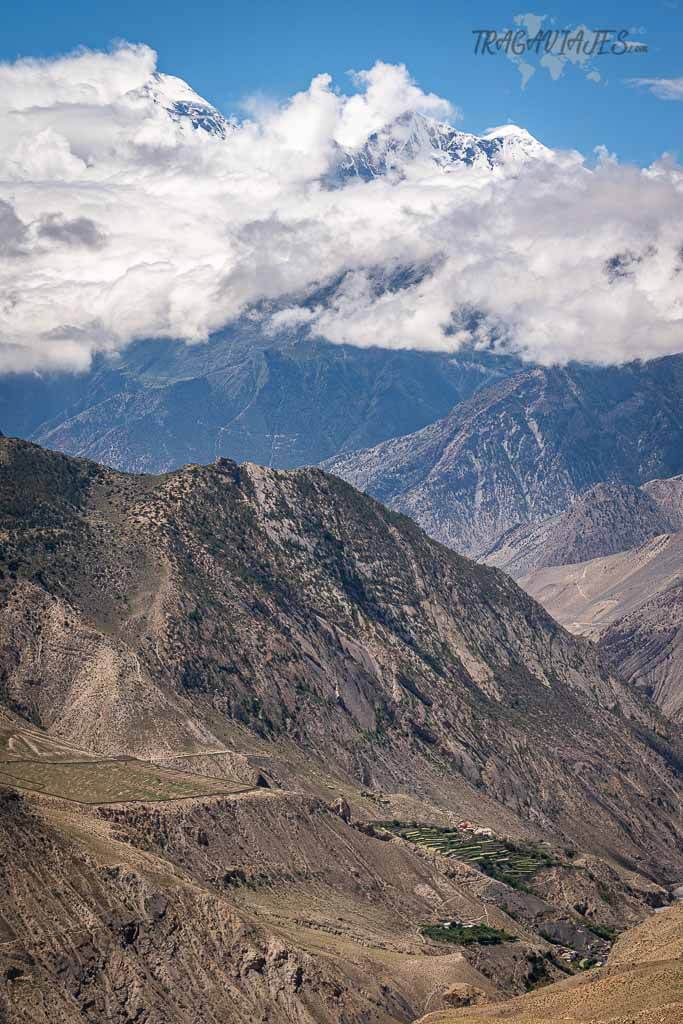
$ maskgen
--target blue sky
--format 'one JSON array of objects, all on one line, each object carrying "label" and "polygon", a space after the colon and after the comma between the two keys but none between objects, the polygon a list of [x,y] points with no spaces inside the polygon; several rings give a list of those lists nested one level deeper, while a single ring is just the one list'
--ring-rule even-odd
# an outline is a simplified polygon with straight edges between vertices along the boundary
[{"label": "blue sky", "polygon": [[[610,3],[528,7],[503,3],[421,2],[374,0],[329,5],[303,0],[287,4],[273,0],[253,0],[243,5],[200,0],[192,5],[171,0],[106,3],[62,0],[57,9],[52,0],[11,0],[4,12],[0,57],[8,61],[20,56],[44,57],[69,51],[80,45],[104,49],[116,38],[148,43],[159,52],[159,69],[183,77],[197,90],[227,112],[235,111],[243,97],[257,91],[280,99],[306,86],[315,73],[329,71],[344,90],[350,88],[344,72],[369,67],[376,60],[405,63],[421,87],[450,99],[463,111],[462,128],[476,132],[509,120],[521,124],[551,147],[575,147],[588,154],[600,143],[624,159],[646,164],[668,149],[683,158],[681,131],[683,102],[657,99],[650,91],[627,85],[629,77],[683,77],[683,0],[657,0],[653,3]],[[584,24],[591,28],[643,29],[637,39],[647,44],[649,53],[599,57],[593,63],[602,81],[590,81],[582,69],[570,65],[556,81],[540,66],[523,91],[519,69],[503,54],[475,56],[473,30],[483,28],[502,30],[513,25],[514,16],[532,11],[557,28]]]}]

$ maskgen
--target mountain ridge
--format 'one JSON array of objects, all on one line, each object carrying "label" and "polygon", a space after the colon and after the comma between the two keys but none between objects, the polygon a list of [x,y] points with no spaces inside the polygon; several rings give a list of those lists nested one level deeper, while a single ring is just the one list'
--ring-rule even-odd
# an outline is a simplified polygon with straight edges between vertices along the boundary
[{"label": "mountain ridge", "polygon": [[[476,564],[435,543],[414,523],[315,467],[283,472],[225,459],[156,476],[127,474],[4,437],[0,443],[0,891],[0,1010],[21,1024],[125,1023],[190,1024],[199,1017],[239,1024],[258,1019],[287,1024],[406,1024],[429,1009],[447,1006],[454,988],[498,1000],[605,958],[613,934],[670,902],[669,891],[681,877],[680,739],[656,708],[619,681],[591,643],[572,637],[502,571]],[[455,920],[465,928],[485,920],[494,943],[445,946],[434,937]]]},{"label": "mountain ridge", "polygon": [[680,413],[683,390],[683,356],[674,356],[644,364],[634,363],[612,369],[571,365],[564,368],[532,368],[482,390],[453,409],[447,417],[415,433],[383,442],[374,448],[327,460],[324,466],[397,509],[412,516],[435,538],[469,555],[481,556],[511,529],[562,512],[586,489],[600,482],[639,484],[658,476],[675,476],[683,466],[683,420]]},{"label": "mountain ridge", "polygon": [[554,154],[524,129],[514,125],[501,126],[480,136],[458,130],[450,125],[419,113],[414,113],[400,117],[370,135],[366,142],[356,149],[344,152],[338,157],[332,176],[342,182],[355,178],[366,181],[389,174],[405,175],[413,163],[430,165],[436,170],[447,172],[461,165],[487,171],[532,160],[553,160]]},{"label": "mountain ridge", "polygon": [[209,462],[222,455],[282,468],[318,463],[331,455],[425,425],[488,382],[515,370],[516,360],[475,352],[446,355],[356,348],[289,336],[266,338],[258,324],[247,322],[220,333],[204,345],[188,346],[181,342],[150,341],[134,344],[116,360],[99,358],[88,375],[17,376],[0,379],[0,422],[5,432],[22,436],[73,455],[86,456],[124,470],[163,472],[189,462]]},{"label": "mountain ridge", "polygon": [[[630,761],[632,778],[642,775],[624,739],[631,729],[665,728],[601,663],[593,646],[571,637],[503,573],[471,562],[433,542],[415,525],[319,470],[274,471],[222,460],[210,467],[190,466],[162,477],[131,477],[20,442],[2,438],[0,470],[4,515],[2,620],[6,637],[2,693],[7,706],[65,739],[100,750],[159,755],[173,749],[202,750],[225,742],[238,729],[312,753],[324,747],[327,764],[367,785],[396,785],[409,759],[415,786],[436,798],[445,772],[467,793],[479,787],[523,817],[583,835],[599,769],[593,751],[614,748],[613,762]],[[603,842],[636,852],[622,825],[625,805],[637,820],[645,811],[628,795],[629,775],[611,775],[621,797],[603,812]],[[581,766],[569,793],[564,779],[549,798],[542,797],[550,752],[568,746]],[[559,723],[584,717],[583,702],[590,704],[592,724],[569,736]],[[639,758],[657,760],[657,754],[632,737]],[[534,729],[538,750],[523,739]],[[36,690],[32,681],[39,670],[45,682]],[[130,680],[135,680],[136,701],[130,702]]]},{"label": "mountain ridge", "polygon": [[639,488],[626,484],[597,484],[580,494],[567,510],[536,524],[514,528],[497,541],[494,547],[482,555],[482,561],[504,569],[516,578],[533,570],[552,566],[569,565],[611,555],[643,544],[662,534],[676,531],[681,525],[681,509],[673,509],[669,492],[664,491],[665,481],[655,481],[652,490],[649,482]]}]

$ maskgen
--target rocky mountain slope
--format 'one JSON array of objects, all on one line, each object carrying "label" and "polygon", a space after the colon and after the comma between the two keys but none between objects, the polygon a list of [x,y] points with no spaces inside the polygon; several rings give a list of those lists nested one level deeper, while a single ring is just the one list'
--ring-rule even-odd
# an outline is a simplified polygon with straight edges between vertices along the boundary
[{"label": "rocky mountain slope", "polygon": [[673,719],[683,720],[683,567],[679,561],[676,580],[664,590],[652,596],[647,596],[637,608],[607,626],[600,638],[600,645],[624,678],[643,690]]},{"label": "rocky mountain slope", "polygon": [[564,632],[504,574],[464,559],[429,540],[418,527],[317,469],[284,474],[225,461],[160,477],[123,475],[10,439],[0,439],[2,510],[2,697],[7,707],[58,736],[98,751],[161,756],[178,749],[200,752],[227,743],[237,729],[292,747],[366,786],[403,787],[457,807],[481,791],[527,820],[584,839],[599,796],[600,846],[668,863],[675,811],[670,770],[646,738],[654,720],[600,664],[594,648]]},{"label": "rocky mountain slope", "polygon": [[504,569],[515,578],[544,567],[568,565],[606,556],[637,547],[662,534],[680,529],[683,512],[683,494],[679,503],[672,500],[683,478],[679,477],[668,481],[654,481],[639,488],[626,484],[598,484],[579,496],[567,510],[540,522],[515,528],[501,538],[491,550],[483,555],[483,561]]},{"label": "rocky mountain slope", "polygon": [[683,532],[658,536],[639,547],[606,557],[570,565],[552,566],[536,570],[519,578],[520,585],[544,605],[551,614],[573,632],[601,640],[601,645],[628,680],[646,690],[667,714],[678,718],[683,709]]},{"label": "rocky mountain slope", "polygon": [[668,590],[680,579],[683,562],[683,533],[661,535],[634,549],[576,564],[552,566],[537,570],[519,579],[520,585],[539,600],[573,631],[597,635],[610,623],[636,610],[649,599]]},{"label": "rocky mountain slope", "polygon": [[683,648],[683,607],[681,600],[683,573],[683,476],[650,481],[639,488],[628,485],[598,484],[577,498],[568,510],[535,524],[518,527],[506,533],[483,559],[506,570],[560,622],[574,633],[595,638],[628,681],[650,694],[666,713],[677,718],[683,701]]},{"label": "rocky mountain slope", "polygon": [[683,531],[683,474],[671,478],[661,479],[654,479],[643,485],[642,489],[665,515],[670,523],[670,529],[674,532]]},{"label": "rocky mountain slope", "polygon": [[326,462],[326,468],[402,512],[412,515],[433,537],[469,555],[480,555],[492,548],[510,530],[565,511],[578,496],[600,481],[638,485],[656,477],[670,477],[683,470],[683,356],[614,368],[571,366],[564,368],[533,368],[486,388],[458,406],[445,418],[415,433]]},{"label": "rocky mountain slope", "polygon": [[0,378],[0,427],[7,434],[23,436],[71,454],[85,456],[128,471],[162,472],[190,462],[208,462],[220,455],[285,468],[317,463],[339,452],[358,448],[422,427],[483,386],[510,374],[519,366],[514,360],[466,351],[456,356],[342,346],[284,335],[276,340],[266,335],[259,323],[248,319],[213,337],[207,344],[188,346],[182,342],[152,341],[135,344],[115,360],[99,358],[89,373],[82,375],[19,375]]},{"label": "rocky mountain slope", "polygon": [[[26,1024],[69,1024],[77,1020],[182,1024],[191,1020],[275,1024],[399,1024],[448,1004],[445,993],[460,985],[494,1000],[581,970],[581,957],[601,958],[613,934],[662,905],[681,874],[680,753],[665,721],[603,667],[593,647],[567,634],[507,576],[437,545],[412,523],[315,468],[285,473],[223,460],[159,476],[129,476],[20,441],[0,437],[0,974],[0,1016]],[[471,830],[470,860],[411,841],[410,821],[452,829],[463,817],[507,838],[525,883],[483,851],[502,845]],[[442,921],[456,920],[493,936],[493,943],[442,944]],[[405,837],[383,828],[386,821],[408,823]]]}]

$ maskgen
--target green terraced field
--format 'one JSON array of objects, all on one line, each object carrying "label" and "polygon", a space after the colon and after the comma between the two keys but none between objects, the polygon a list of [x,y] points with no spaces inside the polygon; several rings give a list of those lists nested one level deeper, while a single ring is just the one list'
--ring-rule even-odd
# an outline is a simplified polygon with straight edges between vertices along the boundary
[{"label": "green terraced field", "polygon": [[517,844],[504,839],[475,836],[472,832],[429,825],[414,825],[393,821],[373,822],[374,827],[433,851],[472,864],[490,876],[517,887],[521,886],[533,876],[539,869],[556,863],[550,852],[538,846]]}]

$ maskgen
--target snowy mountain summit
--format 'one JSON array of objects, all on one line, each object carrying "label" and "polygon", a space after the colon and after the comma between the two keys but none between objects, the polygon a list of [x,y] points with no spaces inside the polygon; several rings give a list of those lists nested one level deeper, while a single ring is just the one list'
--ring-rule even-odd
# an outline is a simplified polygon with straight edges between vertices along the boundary
[{"label": "snowy mountain summit", "polygon": [[198,94],[183,80],[174,76],[155,72],[145,84],[137,91],[137,95],[151,101],[166,110],[170,118],[180,126],[202,131],[212,136],[226,138],[237,128],[236,122],[227,118],[216,108]]},{"label": "snowy mountain summit", "polygon": [[393,173],[402,176],[409,164],[429,164],[446,171],[457,165],[464,165],[490,170],[505,164],[552,159],[553,152],[539,142],[525,129],[509,124],[496,128],[481,136],[460,131],[447,124],[418,113],[412,113],[403,116],[371,135],[359,149],[344,152],[339,161],[337,175],[341,180],[356,177],[367,180]]},{"label": "snowy mountain summit", "polygon": [[[402,115],[373,133],[357,148],[351,149],[340,146],[327,182],[338,186],[354,178],[366,181],[385,176],[406,177],[410,167],[448,171],[462,165],[488,171],[502,166],[534,160],[551,160],[555,155],[523,128],[510,124],[496,128],[481,136],[461,131],[448,124],[419,113],[411,112]],[[155,71],[144,85],[128,95],[138,100],[150,101],[165,110],[170,118],[181,128],[204,132],[210,136],[226,139],[241,128],[238,120],[224,116],[219,110],[198,94],[183,79]]]}]

